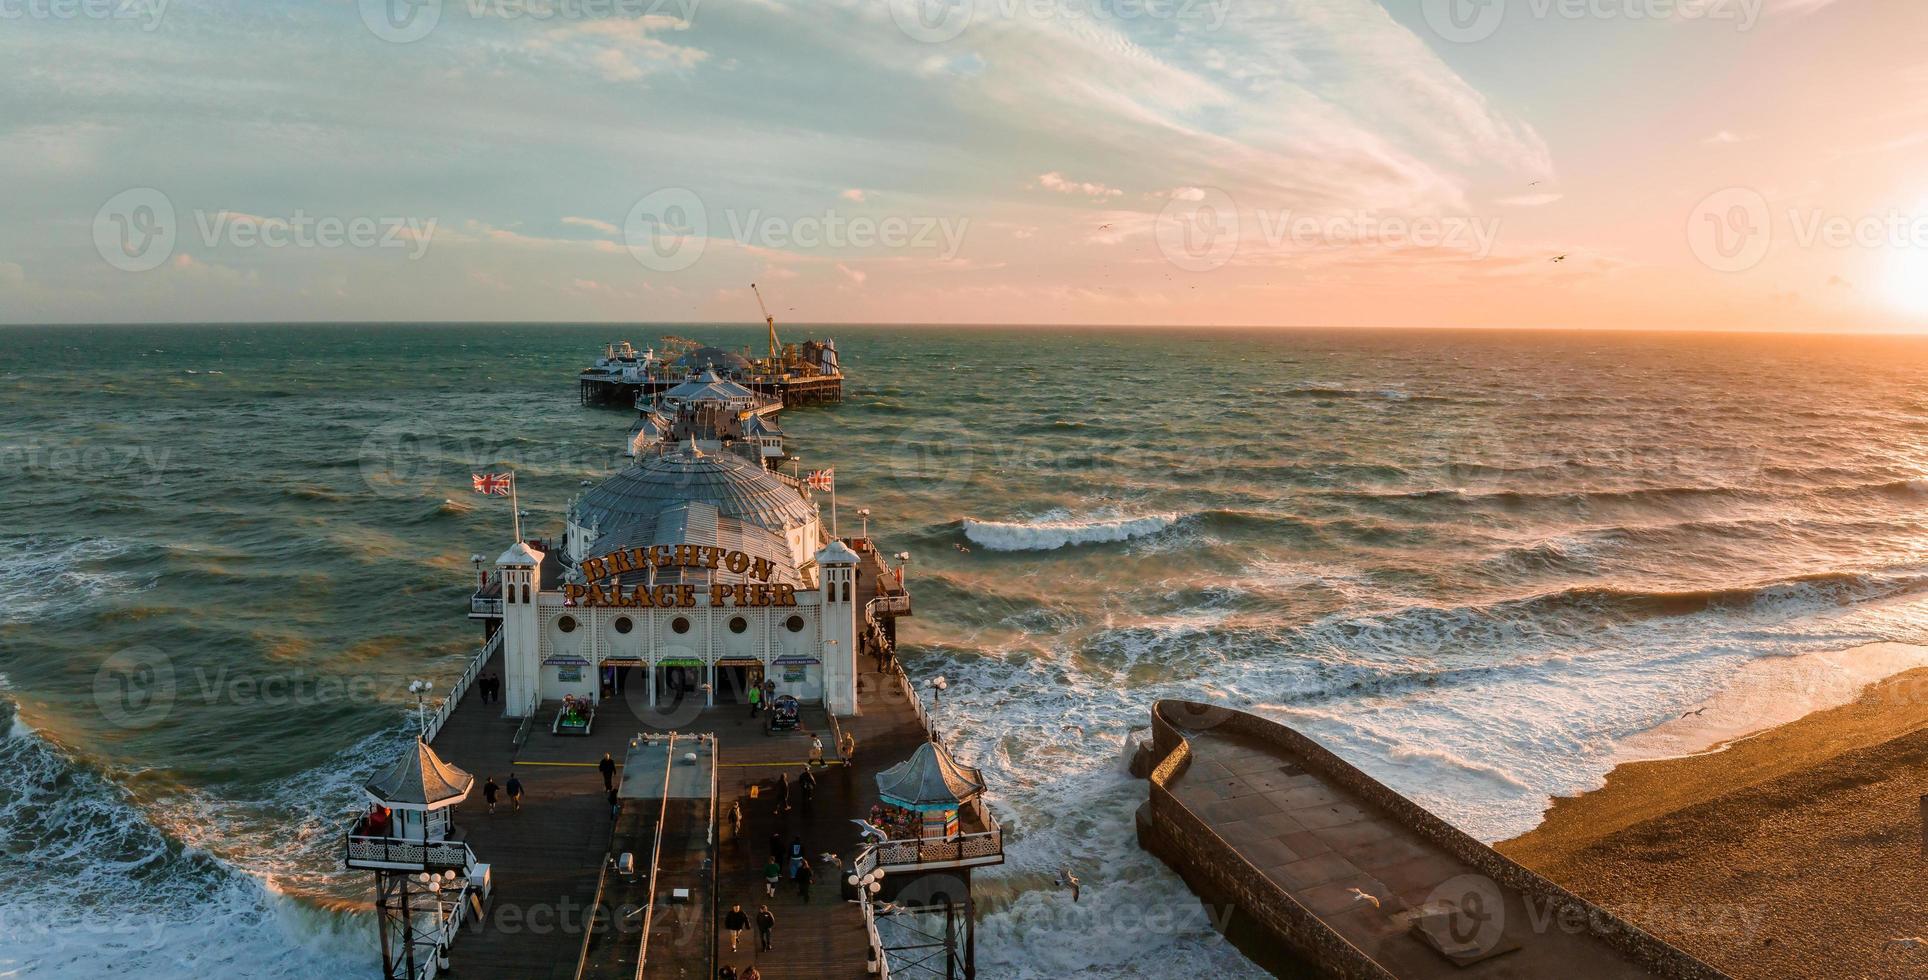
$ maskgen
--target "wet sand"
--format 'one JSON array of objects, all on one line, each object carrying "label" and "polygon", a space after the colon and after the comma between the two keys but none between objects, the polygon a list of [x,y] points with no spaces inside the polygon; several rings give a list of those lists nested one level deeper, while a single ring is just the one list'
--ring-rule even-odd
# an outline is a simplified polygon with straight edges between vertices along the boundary
[{"label": "wet sand", "polygon": [[[1509,856],[1739,978],[1928,976],[1928,941],[1907,949],[1897,939],[1928,936],[1928,860],[1924,860],[1921,798],[1928,788],[1928,668],[1917,668],[1868,685],[1853,700],[1685,757],[1623,764],[1611,772],[1602,790],[1556,801],[1540,828],[1496,847]],[[1733,726],[1732,718],[1704,723],[1695,715],[1680,725]],[[1895,644],[1865,649],[1874,657],[1893,654]]]}]

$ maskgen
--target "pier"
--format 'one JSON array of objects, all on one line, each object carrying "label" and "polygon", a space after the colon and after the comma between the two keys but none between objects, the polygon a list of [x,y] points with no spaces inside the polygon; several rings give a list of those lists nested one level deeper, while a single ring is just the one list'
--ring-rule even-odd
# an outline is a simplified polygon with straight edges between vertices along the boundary
[{"label": "pier", "polygon": [[[637,689],[601,702],[590,735],[556,736],[546,727],[553,703],[524,719],[508,717],[501,702],[485,703],[473,679],[506,672],[499,634],[493,634],[428,722],[429,745],[443,761],[472,775],[476,789],[453,807],[448,849],[487,867],[488,895],[454,913],[443,948],[452,976],[502,979],[713,976],[721,965],[757,965],[765,977],[857,980],[889,975],[892,936],[921,936],[914,918],[953,924],[957,948],[932,959],[927,940],[915,955],[937,964],[938,976],[974,976],[974,908],[969,897],[970,869],[1003,862],[1002,827],[979,801],[963,809],[956,838],[864,842],[855,825],[877,801],[877,776],[931,741],[930,724],[910,679],[895,658],[895,616],[910,614],[909,595],[868,538],[846,542],[858,556],[862,657],[856,715],[834,717],[820,705],[805,705],[797,729],[771,733],[743,704],[650,706]],[[773,897],[765,894],[764,871],[773,834],[784,844],[800,836],[816,876],[807,901],[787,875]],[[777,920],[774,949],[760,952],[753,927],[732,952],[720,918],[735,903],[752,915],[766,903]],[[845,884],[852,874],[883,878],[874,902],[897,901],[904,929]],[[825,745],[814,796],[805,802],[797,779],[809,766],[812,734]],[[619,761],[620,801],[613,813],[598,765],[606,752]],[[707,778],[690,779],[675,764],[699,734]],[[780,774],[789,780],[788,810],[780,810],[773,789]],[[490,779],[503,789],[492,814],[480,788]],[[512,771],[525,789],[518,809],[505,790]],[[638,751],[637,736],[661,736]]]},{"label": "pier", "polygon": [[1226,932],[1257,960],[1282,977],[1316,971],[1343,978],[1657,977],[1716,980],[1725,974],[1500,855],[1283,724],[1233,709],[1166,699],[1152,706],[1152,740],[1133,759],[1133,771],[1148,778],[1151,795],[1136,816],[1140,843],[1178,871],[1204,903],[1232,913]]}]

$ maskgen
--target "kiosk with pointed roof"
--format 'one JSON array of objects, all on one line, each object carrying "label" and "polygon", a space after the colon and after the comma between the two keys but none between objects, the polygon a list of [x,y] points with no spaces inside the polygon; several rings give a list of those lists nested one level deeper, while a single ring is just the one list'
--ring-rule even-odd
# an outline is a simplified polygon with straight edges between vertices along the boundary
[{"label": "kiosk with pointed roof", "polygon": [[959,763],[940,745],[933,741],[922,744],[908,760],[878,774],[876,778],[880,797],[884,803],[922,815],[924,839],[953,839],[959,834],[959,810],[982,795],[986,786],[979,770]]}]

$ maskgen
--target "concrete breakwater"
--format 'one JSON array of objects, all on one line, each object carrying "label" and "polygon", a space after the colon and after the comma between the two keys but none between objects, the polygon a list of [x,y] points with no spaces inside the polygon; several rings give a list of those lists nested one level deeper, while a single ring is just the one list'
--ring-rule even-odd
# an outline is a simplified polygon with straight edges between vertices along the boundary
[{"label": "concrete breakwater", "polygon": [[1346,978],[1475,977],[1659,977],[1712,980],[1725,974],[1506,858],[1282,724],[1229,708],[1165,699],[1152,707],[1152,739],[1133,755],[1132,771],[1149,781],[1149,798],[1136,814],[1139,843],[1178,871],[1204,903],[1218,908],[1227,935],[1264,966],[1281,976],[1323,975]]}]

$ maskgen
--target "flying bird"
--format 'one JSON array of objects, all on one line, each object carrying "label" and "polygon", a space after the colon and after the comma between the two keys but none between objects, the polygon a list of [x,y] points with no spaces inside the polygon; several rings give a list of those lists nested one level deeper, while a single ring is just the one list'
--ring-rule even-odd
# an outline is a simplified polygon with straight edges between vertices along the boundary
[{"label": "flying bird", "polygon": [[1349,889],[1350,893],[1354,896],[1354,904],[1369,904],[1376,909],[1381,907],[1381,900],[1375,896],[1354,887]]},{"label": "flying bird", "polygon": [[1071,872],[1068,865],[1060,868],[1054,881],[1059,888],[1070,887],[1074,904],[1078,901],[1080,894],[1080,879]]},{"label": "flying bird", "polygon": [[1683,713],[1682,718],[1701,715],[1707,708],[1703,706],[1703,707]]}]

